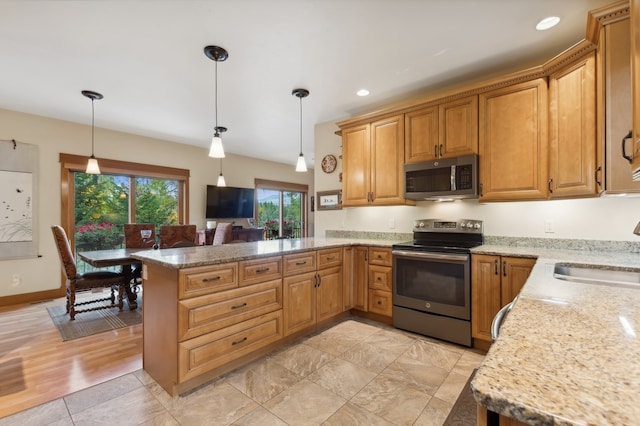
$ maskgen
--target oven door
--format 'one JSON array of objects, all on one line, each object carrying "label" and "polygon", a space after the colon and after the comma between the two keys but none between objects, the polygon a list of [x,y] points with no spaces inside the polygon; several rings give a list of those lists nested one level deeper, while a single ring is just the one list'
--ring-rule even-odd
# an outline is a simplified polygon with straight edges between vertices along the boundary
[{"label": "oven door", "polygon": [[393,286],[393,304],[399,306],[411,309],[460,319],[469,320],[471,315],[470,302],[470,255],[465,253],[444,253],[413,251],[393,250],[394,275]]}]

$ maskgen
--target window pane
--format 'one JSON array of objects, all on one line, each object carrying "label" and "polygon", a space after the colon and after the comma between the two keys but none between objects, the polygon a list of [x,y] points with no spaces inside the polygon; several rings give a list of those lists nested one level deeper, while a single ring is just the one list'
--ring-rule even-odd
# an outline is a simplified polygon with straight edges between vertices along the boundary
[{"label": "window pane", "polygon": [[164,224],[179,224],[179,193],[178,191],[179,185],[178,181],[144,178],[135,178],[136,191],[135,210],[135,223],[153,223],[158,227]]},{"label": "window pane", "polygon": [[258,226],[265,228],[265,239],[275,239],[279,237],[280,198],[280,191],[263,189],[257,189],[258,205]]},{"label": "window pane", "polygon": [[298,192],[283,192],[283,237],[288,238],[301,238],[302,220],[302,193]]},{"label": "window pane", "polygon": [[[128,222],[128,207],[129,179],[123,177],[108,175],[95,175],[83,173],[75,173],[75,209],[74,213],[75,221],[75,236],[69,236],[75,238],[76,251],[84,251],[117,248],[122,247],[124,238],[123,224]],[[79,272],[84,272],[87,265],[78,259],[78,266]]]}]

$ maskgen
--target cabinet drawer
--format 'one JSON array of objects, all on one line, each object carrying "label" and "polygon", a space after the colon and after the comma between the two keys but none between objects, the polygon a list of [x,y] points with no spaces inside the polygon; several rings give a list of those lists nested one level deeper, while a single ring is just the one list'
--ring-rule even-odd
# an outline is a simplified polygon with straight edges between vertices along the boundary
[{"label": "cabinet drawer", "polygon": [[196,296],[232,289],[238,287],[238,263],[227,263],[220,265],[197,267],[180,270],[178,278],[179,286],[179,299],[183,299]]},{"label": "cabinet drawer", "polygon": [[336,266],[340,266],[342,263],[342,248],[336,248],[334,249],[325,249],[317,251],[317,268],[320,269]]},{"label": "cabinet drawer", "polygon": [[274,257],[243,261],[239,262],[239,286],[245,286],[267,281],[282,278],[282,257],[279,256]]},{"label": "cabinet drawer", "polygon": [[179,344],[178,359],[179,370],[178,375],[178,381],[183,382],[198,376],[279,340],[282,338],[282,309],[208,334],[188,340]]},{"label": "cabinet drawer", "polygon": [[385,266],[369,265],[369,270],[368,285],[370,289],[374,289],[388,291],[392,291],[392,268]]},{"label": "cabinet drawer", "polygon": [[392,254],[390,248],[385,248],[369,247],[369,264],[385,266],[392,266]]},{"label": "cabinet drawer", "polygon": [[179,302],[178,326],[178,340],[182,341],[208,333],[282,308],[282,280],[279,279],[255,285],[193,298]]},{"label": "cabinet drawer", "polygon": [[390,317],[392,316],[392,293],[388,291],[376,290],[369,290],[369,312],[375,313]]},{"label": "cabinet drawer", "polygon": [[306,272],[311,272],[316,270],[316,251],[310,251],[304,253],[288,255],[283,256],[283,264],[284,276],[289,276]]}]

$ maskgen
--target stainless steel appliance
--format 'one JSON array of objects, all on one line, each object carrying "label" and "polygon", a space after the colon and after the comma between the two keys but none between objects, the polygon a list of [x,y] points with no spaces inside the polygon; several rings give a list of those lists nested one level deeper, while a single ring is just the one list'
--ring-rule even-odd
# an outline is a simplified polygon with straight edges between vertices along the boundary
[{"label": "stainless steel appliance", "polygon": [[459,157],[433,160],[425,162],[405,164],[404,169],[405,198],[417,200],[434,200],[449,199],[478,198],[478,155],[469,155]]},{"label": "stainless steel appliance", "polygon": [[395,327],[467,346],[472,346],[471,329],[471,272],[470,249],[483,243],[482,222],[477,220],[466,220],[424,219],[414,221],[413,241],[392,245],[393,263],[393,323]]}]

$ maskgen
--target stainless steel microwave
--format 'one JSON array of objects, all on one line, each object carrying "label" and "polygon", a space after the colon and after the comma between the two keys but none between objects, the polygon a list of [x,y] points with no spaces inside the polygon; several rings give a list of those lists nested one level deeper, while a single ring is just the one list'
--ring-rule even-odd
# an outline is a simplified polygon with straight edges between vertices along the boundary
[{"label": "stainless steel microwave", "polygon": [[405,164],[404,169],[405,198],[416,200],[439,200],[473,198],[478,198],[478,155],[468,155],[459,157],[432,160],[424,162]]}]

